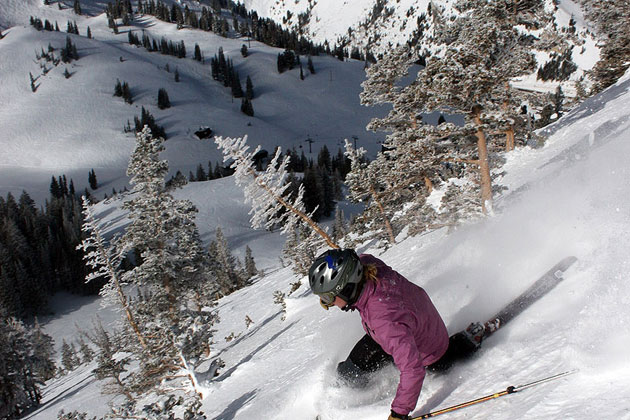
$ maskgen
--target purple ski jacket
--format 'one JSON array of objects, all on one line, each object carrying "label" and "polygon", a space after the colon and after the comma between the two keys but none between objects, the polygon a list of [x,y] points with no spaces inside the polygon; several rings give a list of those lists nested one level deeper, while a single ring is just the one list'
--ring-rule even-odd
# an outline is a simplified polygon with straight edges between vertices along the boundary
[{"label": "purple ski jacket", "polygon": [[400,372],[400,379],[395,398],[390,408],[400,414],[408,414],[415,408],[422,386],[425,375],[425,367],[435,362],[445,353],[448,346],[449,338],[445,324],[424,289],[414,284],[380,260],[370,254],[362,254],[359,259],[363,265],[376,265],[378,282],[366,281],[359,299],[350,307],[359,311],[365,331],[389,354],[393,356],[394,361]]}]

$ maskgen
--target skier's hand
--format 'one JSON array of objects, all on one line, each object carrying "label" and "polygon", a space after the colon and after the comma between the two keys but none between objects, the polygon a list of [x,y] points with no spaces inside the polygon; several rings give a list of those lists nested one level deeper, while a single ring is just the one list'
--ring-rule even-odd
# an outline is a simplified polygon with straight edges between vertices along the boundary
[{"label": "skier's hand", "polygon": [[409,415],[405,415],[399,414],[392,410],[388,420],[401,420],[399,419],[406,420],[411,420],[411,418]]}]

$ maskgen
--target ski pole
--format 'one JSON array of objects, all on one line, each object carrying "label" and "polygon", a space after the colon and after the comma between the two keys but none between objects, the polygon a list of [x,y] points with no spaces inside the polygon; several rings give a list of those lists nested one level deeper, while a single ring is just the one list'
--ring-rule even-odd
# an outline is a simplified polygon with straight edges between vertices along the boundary
[{"label": "ski pole", "polygon": [[523,385],[515,386],[510,386],[506,388],[506,390],[492,394],[479,398],[449,407],[432,412],[421,415],[417,417],[414,417],[410,420],[417,420],[431,418],[443,414],[484,402],[521,391],[528,388],[561,378],[577,372],[578,369],[564,372],[538,380]]}]

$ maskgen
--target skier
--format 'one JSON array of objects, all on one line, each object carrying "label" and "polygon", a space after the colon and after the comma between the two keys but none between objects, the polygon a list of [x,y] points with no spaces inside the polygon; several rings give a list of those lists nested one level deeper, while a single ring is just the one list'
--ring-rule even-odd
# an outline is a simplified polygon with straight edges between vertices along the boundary
[{"label": "skier", "polygon": [[340,363],[337,368],[338,375],[351,386],[363,386],[367,384],[367,374],[393,362],[400,371],[400,379],[396,395],[392,403],[389,420],[398,419],[409,419],[409,413],[415,408],[424,380],[426,368],[437,371],[447,370],[454,361],[471,355],[479,347],[484,327],[480,324],[472,324],[465,332],[456,334],[449,339],[445,324],[426,292],[374,256],[365,253],[360,256],[352,249],[326,251],[315,259],[309,271],[309,281],[311,289],[320,299],[320,303],[326,310],[335,305],[345,311],[358,309],[366,333],[353,348],[346,360]]}]

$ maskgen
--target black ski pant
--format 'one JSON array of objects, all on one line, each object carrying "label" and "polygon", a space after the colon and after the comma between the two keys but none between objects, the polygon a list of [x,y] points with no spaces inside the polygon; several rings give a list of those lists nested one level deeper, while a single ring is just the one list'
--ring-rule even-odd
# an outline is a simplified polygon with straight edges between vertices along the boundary
[{"label": "black ski pant", "polygon": [[[359,340],[350,353],[345,363],[351,361],[361,372],[373,372],[393,362],[392,356],[385,352],[378,343],[366,334]],[[437,361],[426,368],[433,372],[443,372],[449,369],[455,362],[469,358],[477,351],[478,347],[473,344],[462,332],[453,335],[449,339],[449,345],[444,355]]]}]

